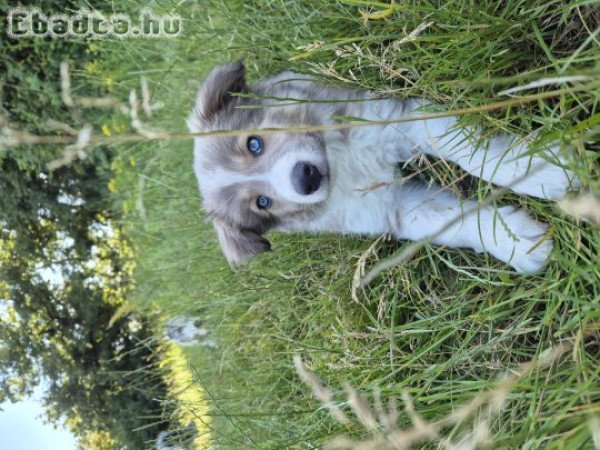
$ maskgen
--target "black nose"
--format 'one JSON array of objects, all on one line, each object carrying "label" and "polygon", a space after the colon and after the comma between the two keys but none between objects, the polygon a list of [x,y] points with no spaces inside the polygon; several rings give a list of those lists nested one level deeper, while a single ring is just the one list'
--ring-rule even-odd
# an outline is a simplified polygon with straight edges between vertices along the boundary
[{"label": "black nose", "polygon": [[297,162],[293,168],[291,176],[294,189],[300,194],[305,195],[309,195],[315,192],[319,187],[323,177],[316,167],[311,164],[304,162]]}]

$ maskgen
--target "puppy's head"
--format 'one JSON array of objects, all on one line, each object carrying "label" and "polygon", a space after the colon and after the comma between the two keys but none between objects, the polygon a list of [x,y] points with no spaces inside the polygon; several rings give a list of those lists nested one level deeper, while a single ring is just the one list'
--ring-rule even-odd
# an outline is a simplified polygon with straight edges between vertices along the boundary
[{"label": "puppy's head", "polygon": [[[250,132],[235,137],[196,137],[194,145],[194,167],[203,199],[203,206],[215,226],[223,252],[231,264],[240,263],[252,256],[270,249],[270,243],[262,236],[270,229],[281,224],[289,223],[296,219],[310,217],[326,199],[329,193],[329,170],[323,137],[320,133],[279,131],[275,133]],[[200,89],[193,112],[187,122],[191,132],[206,132],[220,130],[246,130],[272,128],[286,128],[318,124],[319,118],[307,104],[276,100],[293,96],[294,80],[251,88],[246,84],[244,67],[241,61],[215,68]]]}]

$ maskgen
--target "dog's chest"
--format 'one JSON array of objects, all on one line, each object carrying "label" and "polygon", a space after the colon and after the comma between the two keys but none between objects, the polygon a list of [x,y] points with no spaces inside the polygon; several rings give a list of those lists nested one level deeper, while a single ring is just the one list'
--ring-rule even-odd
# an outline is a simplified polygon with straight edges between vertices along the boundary
[{"label": "dog's chest", "polygon": [[367,234],[386,232],[389,227],[387,212],[391,210],[391,206],[394,201],[394,194],[397,189],[395,177],[395,159],[392,143],[386,143],[370,131],[365,133],[353,133],[349,136],[354,139],[327,139],[327,152],[331,173],[331,191],[322,215],[308,226],[315,231],[343,231],[349,228]]},{"label": "dog's chest", "polygon": [[382,184],[394,182],[395,165],[398,161],[395,155],[395,148],[398,143],[386,142],[375,128],[366,128],[361,130],[355,130],[345,139],[327,139],[327,157],[331,167],[333,190],[339,190],[342,195],[346,196],[355,194],[362,195],[377,186]]}]

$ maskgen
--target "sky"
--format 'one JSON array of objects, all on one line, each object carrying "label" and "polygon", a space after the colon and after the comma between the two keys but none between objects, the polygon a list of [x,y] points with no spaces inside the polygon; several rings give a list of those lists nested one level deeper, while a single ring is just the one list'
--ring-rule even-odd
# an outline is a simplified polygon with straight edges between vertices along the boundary
[{"label": "sky", "polygon": [[[32,396],[14,404],[6,402],[0,404],[0,450],[76,450],[76,441],[69,431],[61,427],[56,429],[50,424],[43,421],[44,411],[41,402],[44,387],[40,386],[35,390]],[[62,277],[59,271],[48,268],[39,271],[42,278],[50,284],[60,284]],[[0,298],[0,316],[6,313],[11,301]]]},{"label": "sky", "polygon": [[8,402],[0,404],[0,441],[0,450],[76,450],[76,441],[70,433],[62,428],[54,429],[52,425],[43,423],[43,409],[40,402],[35,399],[40,399],[40,393],[36,392],[33,396],[15,404]]}]

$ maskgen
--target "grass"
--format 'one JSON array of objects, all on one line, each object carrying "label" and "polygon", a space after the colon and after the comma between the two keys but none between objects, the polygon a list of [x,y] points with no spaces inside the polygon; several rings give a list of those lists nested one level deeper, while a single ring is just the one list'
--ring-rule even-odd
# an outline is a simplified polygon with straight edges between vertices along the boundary
[{"label": "grass", "polygon": [[[343,425],[332,418],[293,369],[292,356],[300,354],[308,367],[331,389],[334,403],[350,417],[352,408],[344,383],[349,383],[373,403],[378,395],[386,401],[409,393],[420,416],[429,421],[440,419],[495,386],[498,377],[563,341],[574,346],[548,368],[537,368],[521,378],[507,395],[505,408],[489,417],[489,448],[592,448],[593,417],[600,415],[600,354],[597,331],[600,314],[600,229],[564,216],[553,203],[507,194],[501,202],[520,206],[552,226],[555,248],[547,272],[521,277],[487,255],[426,245],[411,260],[385,271],[353,302],[350,288],[355,267],[374,240],[340,236],[272,235],[274,251],[232,271],[219,252],[214,233],[203,218],[191,165],[191,142],[168,141],[121,146],[116,191],[122,195],[139,257],[134,302],[140,308],[159,308],[165,317],[182,314],[200,316],[220,346],[218,351],[196,346],[185,351],[204,396],[197,409],[208,407],[212,441],[224,448],[319,448],[340,434],[363,440],[372,434],[356,418]],[[186,18],[183,37],[173,41],[98,43],[98,67],[84,73],[124,98],[142,74],[149,79],[153,97],[166,104],[149,123],[164,130],[181,132],[198,84],[214,64],[243,57],[253,80],[286,69],[320,73],[327,82],[372,89],[387,95],[428,97],[452,108],[476,108],[497,101],[499,91],[543,78],[573,76],[600,77],[600,3],[587,1],[398,1],[393,4],[356,0],[326,2],[289,0],[243,2],[213,0],[201,3],[160,3],[154,10],[174,10]],[[561,139],[584,186],[599,193],[598,134],[600,92],[596,90],[566,94],[502,110],[463,115],[463,124],[479,124],[491,133],[506,129],[524,135],[538,129],[542,139]],[[450,187],[463,175],[458,169],[433,160],[412,170]],[[409,245],[381,239],[364,259],[368,268]],[[442,437],[455,443],[471,425],[464,423],[447,428]],[[117,117],[108,126],[116,135],[127,123],[127,118]],[[400,412],[399,427],[410,427],[412,414]],[[482,183],[470,195],[481,199],[490,189]],[[560,83],[531,90],[542,92],[569,85]]]}]

